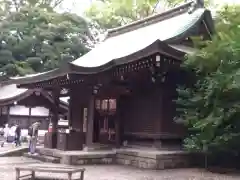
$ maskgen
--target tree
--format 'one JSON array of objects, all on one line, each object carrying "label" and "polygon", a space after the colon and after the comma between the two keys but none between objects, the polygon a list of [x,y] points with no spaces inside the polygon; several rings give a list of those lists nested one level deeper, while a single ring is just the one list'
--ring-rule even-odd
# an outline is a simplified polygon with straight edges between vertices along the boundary
[{"label": "tree", "polygon": [[59,13],[55,12],[54,7],[58,5],[62,0],[24,0],[18,1],[2,0],[0,3],[0,66],[1,75],[11,76],[22,75],[49,70],[59,67],[59,65],[67,61],[70,61],[77,58],[87,52],[91,44],[92,36],[90,31],[88,22],[83,18],[71,13]]},{"label": "tree", "polygon": [[[54,9],[55,8],[61,4],[64,0],[1,0],[1,7],[4,8],[10,8],[15,10],[18,11],[24,6],[33,7],[45,8],[45,9],[53,11]],[[9,9],[4,9],[7,10]]]},{"label": "tree", "polygon": [[[102,30],[102,32],[104,32],[108,29],[110,29],[125,25],[131,22],[145,18],[157,12],[161,11],[165,11],[165,9],[170,8],[185,2],[185,0],[99,0],[92,4],[92,5],[86,12],[86,16],[92,21],[96,28]],[[211,0],[205,0],[205,4],[208,5],[210,4]]]},{"label": "tree", "polygon": [[117,27],[148,16],[152,14],[153,12],[154,5],[156,4],[157,0],[107,0],[103,2],[101,1],[96,1],[86,12],[87,17],[89,17],[95,24],[99,25],[100,28],[104,30]]},{"label": "tree", "polygon": [[[240,137],[240,63],[239,59],[240,55],[240,35],[239,31],[240,17],[240,6],[234,6],[225,8],[219,12],[217,18],[222,20],[216,20],[216,34],[212,36],[212,40],[204,43],[204,48],[203,48],[193,55],[187,57],[183,64],[183,68],[188,72],[195,73],[195,83],[188,85],[181,85],[178,89],[179,96],[176,102],[178,107],[179,116],[175,119],[181,119],[189,127],[189,135],[185,140],[185,146],[188,150],[197,151],[203,151],[214,154],[222,153],[222,152],[234,155],[238,154],[240,151],[240,145],[238,141]],[[201,47],[203,44],[201,41]]]}]

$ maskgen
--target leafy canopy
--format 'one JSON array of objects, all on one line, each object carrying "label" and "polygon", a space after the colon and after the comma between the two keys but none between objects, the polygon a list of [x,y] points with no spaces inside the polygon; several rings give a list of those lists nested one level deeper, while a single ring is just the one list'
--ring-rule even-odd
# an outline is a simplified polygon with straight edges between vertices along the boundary
[{"label": "leafy canopy", "polygon": [[156,0],[108,0],[104,1],[97,1],[94,3],[92,5],[86,12],[87,17],[88,17],[103,29],[108,29],[117,27],[142,18],[151,15],[153,11],[153,7],[156,2]]},{"label": "leafy canopy", "polygon": [[[94,2],[90,8],[86,11],[86,16],[90,18],[98,29],[102,29],[104,31],[107,29],[115,28],[129,23],[140,19],[145,18],[159,11],[163,11],[168,8],[174,7],[182,3],[186,1],[182,0],[99,0]],[[207,5],[209,4],[211,0],[204,0]]]},{"label": "leafy canopy", "polygon": [[240,136],[240,81],[240,32],[240,6],[235,6],[231,7],[224,7],[218,14],[216,21],[216,34],[212,36],[212,41],[205,42],[205,47],[193,55],[188,57],[183,64],[183,68],[189,72],[193,72],[196,74],[194,84],[187,86],[185,85],[178,88],[179,97],[176,101],[178,105],[179,119],[183,120],[189,129],[189,135],[185,140],[185,144],[187,149],[195,151],[222,152],[228,152],[235,153],[240,151],[238,140]]},{"label": "leafy canopy", "polygon": [[44,0],[39,1],[33,0],[22,0],[18,1],[2,0],[0,4],[0,71],[2,76],[9,76],[24,75],[30,73],[40,72],[56,68],[61,64],[67,61],[70,61],[77,58],[87,52],[92,38],[90,32],[88,23],[82,18],[74,14],[66,13],[58,13],[54,11],[54,7],[58,5],[61,1],[59,0]]}]

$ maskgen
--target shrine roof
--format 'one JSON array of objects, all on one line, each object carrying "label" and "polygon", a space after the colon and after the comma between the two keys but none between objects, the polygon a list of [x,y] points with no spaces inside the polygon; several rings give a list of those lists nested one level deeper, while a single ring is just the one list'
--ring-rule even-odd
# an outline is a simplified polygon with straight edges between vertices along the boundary
[{"label": "shrine roof", "polygon": [[[167,43],[167,44],[179,42],[182,39],[194,34],[193,31],[197,31],[197,27],[203,19],[211,18],[211,14],[207,9],[203,8],[196,8],[191,10],[193,2],[189,2],[178,7],[156,15],[147,18],[122,27],[110,30],[106,39],[89,52],[71,63],[76,66],[88,68],[92,68],[102,66],[113,61],[117,64],[121,63],[121,59],[126,64],[125,57],[126,57],[134,53],[141,51],[146,48],[157,42],[160,43]],[[165,50],[174,51],[171,47]],[[177,49],[174,50],[178,51]]]},{"label": "shrine roof", "polygon": [[200,24],[203,22],[209,34],[213,33],[214,29],[211,12],[194,1],[192,1],[166,11],[132,23],[125,26],[113,29],[108,31],[108,34],[105,40],[97,45],[91,51],[72,62],[65,64],[58,69],[36,75],[22,77],[17,79],[12,80],[18,84],[28,84],[45,81],[71,73],[86,74],[92,74],[104,71],[118,65],[124,64],[158,53],[159,53],[181,61],[186,53],[193,53],[194,50],[186,46],[179,45],[181,41],[186,39],[187,37],[192,36],[199,35]]},{"label": "shrine roof", "polygon": [[[50,94],[41,90],[31,89],[19,88],[18,89],[16,84],[6,84],[0,86],[0,105],[8,105],[13,104],[16,100],[16,102],[26,98],[32,95],[36,92],[39,92],[48,99],[52,102],[54,102],[53,101]],[[60,97],[60,102],[62,106],[64,108],[63,106],[68,106],[68,102],[66,100],[62,100]]]},{"label": "shrine roof", "polygon": [[185,52],[185,53],[190,55],[195,53],[195,52],[198,50],[192,47],[187,46],[179,44],[172,44],[169,46],[175,49],[180,51]]},{"label": "shrine roof", "polygon": [[0,87],[0,101],[6,101],[14,99],[18,99],[20,95],[21,96],[24,97],[28,96],[32,94],[32,90],[30,90],[22,88],[23,89],[17,88],[16,84],[10,84],[8,85],[4,85]]},{"label": "shrine roof", "polygon": [[[68,73],[68,66],[64,65],[62,68],[58,68],[48,71],[40,73],[30,74],[28,75],[15,77],[11,77],[8,81],[2,83],[5,84],[10,84],[8,83],[17,84],[21,84],[23,82],[27,82],[29,81],[34,82],[40,80],[46,80],[53,79],[62,75],[66,75],[64,74]],[[65,66],[66,69],[64,69]]]}]

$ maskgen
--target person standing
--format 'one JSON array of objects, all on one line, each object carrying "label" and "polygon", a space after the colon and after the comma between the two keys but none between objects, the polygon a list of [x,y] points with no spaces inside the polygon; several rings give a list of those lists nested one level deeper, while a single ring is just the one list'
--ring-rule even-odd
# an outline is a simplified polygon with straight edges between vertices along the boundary
[{"label": "person standing", "polygon": [[12,144],[15,144],[16,136],[15,132],[16,128],[16,124],[12,124],[9,130],[9,135],[8,142],[12,142]]},{"label": "person standing", "polygon": [[29,133],[28,131],[30,137],[29,148],[29,153],[31,154],[35,154],[37,142],[38,136],[38,132],[41,122],[42,121],[38,121],[34,123],[30,126],[29,131]]},{"label": "person standing", "polygon": [[20,138],[21,136],[21,129],[19,125],[16,125],[15,134],[15,145],[16,147],[21,146]]},{"label": "person standing", "polygon": [[5,123],[4,133],[4,137],[3,141],[1,145],[1,147],[3,147],[5,142],[7,142],[7,141],[9,134],[9,130],[10,130],[7,123],[6,125]]}]

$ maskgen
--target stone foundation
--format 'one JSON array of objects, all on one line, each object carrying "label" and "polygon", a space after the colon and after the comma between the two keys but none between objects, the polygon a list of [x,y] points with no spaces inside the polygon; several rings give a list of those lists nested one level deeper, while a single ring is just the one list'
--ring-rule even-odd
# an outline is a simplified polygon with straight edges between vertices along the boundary
[{"label": "stone foundation", "polygon": [[119,164],[128,165],[140,168],[149,169],[162,169],[177,168],[181,168],[188,167],[189,165],[189,154],[179,151],[146,151],[132,150],[128,149],[130,150],[118,150],[116,154],[116,162]]},{"label": "stone foundation", "polygon": [[[93,164],[115,164],[116,155],[116,151],[112,150],[104,151],[89,151],[91,152],[83,151],[63,151],[55,149],[41,148],[40,147],[37,151],[41,157],[46,157],[50,159],[55,158],[59,159],[59,162],[62,164],[74,165]],[[40,157],[36,157],[36,159],[40,159]]]},{"label": "stone foundation", "polygon": [[43,148],[39,150],[40,156],[51,156],[60,159],[59,163],[73,165],[96,164],[117,164],[133,166],[138,168],[149,169],[159,169],[180,168],[189,167],[189,160],[190,154],[186,153],[182,151],[162,151],[150,150],[128,149],[122,149],[103,151],[93,151],[89,152],[83,151],[63,151]]},{"label": "stone foundation", "polygon": [[116,152],[112,151],[108,151],[104,152],[105,151],[101,152],[85,152],[84,154],[73,156],[71,158],[71,164],[74,165],[92,164],[114,164],[116,163],[115,158],[116,160]]}]

